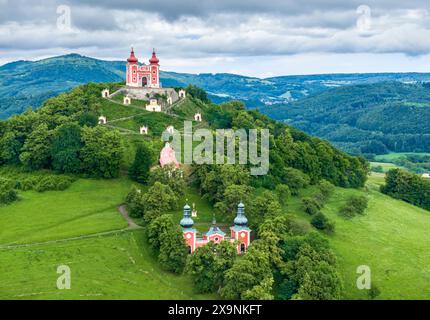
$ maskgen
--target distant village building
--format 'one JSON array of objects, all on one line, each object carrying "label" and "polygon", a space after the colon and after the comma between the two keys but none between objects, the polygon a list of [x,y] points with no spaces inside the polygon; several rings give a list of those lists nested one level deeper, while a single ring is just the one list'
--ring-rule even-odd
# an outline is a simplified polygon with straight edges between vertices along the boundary
[{"label": "distant village building", "polygon": [[186,96],[186,91],[182,89],[180,91],[179,89],[178,95],[179,93],[179,98],[185,98]]},{"label": "distant village building", "polygon": [[197,231],[194,227],[194,222],[191,216],[191,208],[187,203],[183,209],[183,217],[180,222],[183,231],[183,235],[187,245],[189,253],[193,253],[198,248],[205,245],[211,241],[217,244],[221,243],[223,241],[237,242],[237,246],[236,248],[238,253],[242,254],[246,252],[250,244],[251,229],[247,228],[248,221],[245,215],[245,207],[243,203],[239,203],[237,209],[237,214],[234,220],[234,225],[230,229],[230,236],[226,236],[226,233],[221,230],[217,225],[215,219],[213,219],[212,225],[208,231],[201,237],[197,237]]},{"label": "distant village building", "polygon": [[104,116],[100,116],[98,119],[98,123],[103,125],[107,123],[107,118]]},{"label": "distant village building", "polygon": [[107,89],[102,90],[102,97],[105,98],[109,98],[110,96],[110,94],[109,89],[105,88]]},{"label": "distant village building", "polygon": [[158,100],[154,98],[151,98],[149,104],[145,106],[147,111],[156,112],[160,112],[162,111],[161,107],[162,106],[158,104]]},{"label": "distant village building", "polygon": [[130,105],[131,103],[131,98],[127,96],[126,95],[123,99],[123,104],[126,105]]},{"label": "distant village building", "polygon": [[423,175],[422,173],[422,178],[429,179],[430,179],[430,173],[424,173]]},{"label": "distant village building", "polygon": [[202,121],[202,117],[201,113],[196,113],[194,116],[194,120],[200,122]]},{"label": "distant village building", "polygon": [[139,65],[138,60],[135,55],[132,47],[132,49],[129,58],[127,59],[126,74],[126,85],[132,87],[141,87],[160,88],[159,73],[159,60],[156,55],[155,50],[152,51],[152,56],[149,60],[149,65],[144,65],[146,64]]},{"label": "distant village building", "polygon": [[142,126],[141,128],[140,126],[140,134],[145,135],[149,134],[148,133],[148,129],[150,129],[146,126]]},{"label": "distant village building", "polygon": [[172,165],[177,169],[181,166],[176,158],[175,150],[171,147],[170,143],[166,142],[165,146],[163,148],[160,153],[160,163],[161,167],[163,167],[167,165]]}]

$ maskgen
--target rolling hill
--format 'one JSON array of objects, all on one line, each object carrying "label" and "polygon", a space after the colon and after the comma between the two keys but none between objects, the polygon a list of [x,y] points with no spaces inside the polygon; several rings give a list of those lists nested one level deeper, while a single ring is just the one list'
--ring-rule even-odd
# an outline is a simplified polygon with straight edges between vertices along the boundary
[{"label": "rolling hill", "polygon": [[[233,99],[243,100],[249,108],[259,107],[265,113],[265,107],[284,108],[292,102],[335,88],[357,84],[371,84],[386,81],[396,81],[404,83],[425,82],[430,81],[430,74],[422,73],[342,74],[287,76],[267,78],[263,79],[232,74],[190,74],[162,71],[160,76],[163,87],[180,86],[184,87],[191,83],[206,90],[213,101],[217,103]],[[74,54],[70,54],[36,61],[17,61],[0,66],[0,119],[5,119],[11,115],[23,112],[28,106],[39,107],[44,100],[82,84],[90,82],[118,82],[123,81],[125,74],[125,61],[105,61]]]},{"label": "rolling hill", "polygon": [[430,125],[428,119],[430,119],[430,86],[426,83],[407,84],[399,82],[382,82],[373,84],[363,84],[337,88],[314,95],[288,105],[272,107],[266,107],[263,111],[270,116],[288,123],[311,134],[328,140],[338,147],[351,153],[384,154],[390,152],[430,152]]}]

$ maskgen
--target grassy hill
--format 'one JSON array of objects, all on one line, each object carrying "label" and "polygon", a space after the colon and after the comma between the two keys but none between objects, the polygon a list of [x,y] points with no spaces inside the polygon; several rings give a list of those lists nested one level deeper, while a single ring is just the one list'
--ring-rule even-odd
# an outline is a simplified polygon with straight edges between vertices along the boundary
[{"label": "grassy hill", "polygon": [[384,154],[390,152],[430,152],[430,126],[428,120],[430,116],[430,87],[426,84],[406,84],[398,82],[383,82],[374,84],[355,85],[332,89],[285,106],[267,107],[263,111],[275,119],[280,119],[313,135],[321,137],[330,141],[338,147],[352,153]]},{"label": "grassy hill", "polygon": [[[40,193],[33,191],[19,192],[20,200],[10,205],[0,207],[0,256],[5,263],[0,264],[0,299],[211,299],[219,296],[196,294],[188,276],[178,276],[162,271],[149,249],[142,230],[130,230],[118,211],[133,183],[126,176],[126,170],[134,157],[135,140],[148,139],[160,142],[154,145],[158,153],[162,145],[157,136],[163,128],[189,118],[194,112],[208,107],[193,99],[185,99],[173,107],[171,115],[146,112],[137,100],[127,108],[116,101],[99,98],[96,103],[100,108],[100,112],[108,118],[108,125],[119,130],[124,137],[127,153],[123,160],[121,178],[106,180],[85,178],[81,176],[66,190]],[[338,258],[338,267],[344,286],[341,297],[349,299],[366,299],[367,293],[356,289],[356,268],[360,265],[367,265],[371,267],[374,282],[381,291],[381,299],[422,299],[430,297],[430,257],[426,252],[426,245],[429,241],[430,214],[426,211],[384,195],[377,191],[383,176],[373,175],[363,189],[348,189],[336,187],[335,192],[322,210],[337,226],[333,235],[324,235],[329,241]],[[195,203],[199,215],[196,221],[196,227],[200,232],[208,229],[214,210],[213,206],[192,187],[188,187],[178,203]],[[369,206],[365,215],[346,220],[336,214],[349,195],[368,194]],[[284,213],[294,216],[309,227],[310,216],[303,212],[301,198],[316,193],[316,187],[312,186],[302,190],[299,195],[291,198],[284,208]],[[56,290],[57,265],[68,264],[72,269],[72,290]],[[0,175],[6,177],[35,174],[5,166],[0,170]],[[144,124],[150,124],[150,136],[139,135],[137,128]],[[180,207],[170,212],[176,221],[180,220],[182,213]],[[227,226],[232,222],[219,218],[220,225]],[[298,132],[294,133],[304,140],[307,136]],[[260,194],[263,188],[255,189]],[[196,125],[205,126],[204,122]]]},{"label": "grassy hill", "polygon": [[[358,276],[356,272],[357,266],[364,265],[371,267],[372,281],[381,291],[380,299],[430,299],[430,257],[427,248],[430,238],[428,231],[430,227],[430,212],[387,196],[379,192],[379,186],[384,182],[384,176],[380,174],[372,174],[369,179],[364,190],[336,188],[335,193],[322,211],[336,223],[336,230],[334,234],[328,237],[338,259],[339,269],[344,283],[343,298],[348,299],[368,299],[367,291],[357,289],[356,282]],[[367,194],[369,198],[369,206],[364,215],[353,218],[349,220],[338,215],[339,210],[349,195]],[[301,197],[310,195],[315,191],[311,188],[302,191],[301,196],[293,198],[287,206],[288,211],[305,221],[309,221],[310,217],[301,208]]]}]

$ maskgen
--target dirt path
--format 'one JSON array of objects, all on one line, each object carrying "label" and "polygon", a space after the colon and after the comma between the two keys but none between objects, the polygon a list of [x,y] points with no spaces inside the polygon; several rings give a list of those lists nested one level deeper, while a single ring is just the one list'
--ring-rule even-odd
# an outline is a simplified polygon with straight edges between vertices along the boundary
[{"label": "dirt path", "polygon": [[123,217],[128,223],[128,229],[133,230],[137,229],[141,229],[142,227],[136,224],[130,217],[126,209],[126,205],[120,205],[118,209],[121,214]]},{"label": "dirt path", "polygon": [[122,217],[126,220],[128,224],[127,228],[113,230],[91,234],[88,234],[74,237],[55,240],[51,240],[42,242],[37,242],[24,244],[8,245],[0,245],[0,250],[8,249],[12,249],[36,246],[53,244],[84,239],[91,238],[106,236],[117,234],[134,230],[141,229],[142,227],[134,223],[134,222],[129,216],[125,205],[118,206],[118,210]]}]

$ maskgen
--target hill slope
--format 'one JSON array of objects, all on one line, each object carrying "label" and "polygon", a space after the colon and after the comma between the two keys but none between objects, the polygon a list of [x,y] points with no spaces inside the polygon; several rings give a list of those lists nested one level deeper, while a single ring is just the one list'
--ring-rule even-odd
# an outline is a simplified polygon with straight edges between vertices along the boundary
[{"label": "hill slope", "polygon": [[338,88],[315,95],[289,105],[280,107],[267,107],[263,111],[272,117],[278,119],[283,119],[288,123],[309,133],[327,139],[344,150],[354,153],[370,153],[383,154],[389,151],[396,152],[426,152],[430,151],[430,92],[430,87],[426,84],[407,84],[396,82],[384,82],[379,84],[356,85]]}]

